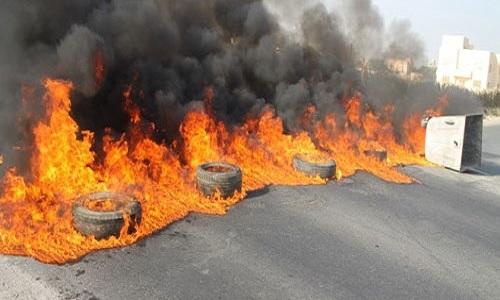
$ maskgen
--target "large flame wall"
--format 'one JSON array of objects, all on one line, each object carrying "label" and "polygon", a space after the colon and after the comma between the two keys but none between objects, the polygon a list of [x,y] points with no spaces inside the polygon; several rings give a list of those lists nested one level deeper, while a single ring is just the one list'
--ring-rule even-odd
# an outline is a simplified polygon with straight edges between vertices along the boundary
[{"label": "large flame wall", "polygon": [[[154,128],[153,124],[144,127],[140,111],[130,99],[132,86],[123,90],[124,109],[130,114],[131,128],[119,139],[107,134],[103,140],[104,159],[98,160],[92,150],[95,142],[93,133],[80,130],[78,125],[70,115],[71,107],[70,95],[73,85],[69,82],[48,79],[44,82],[46,93],[43,99],[47,114],[34,129],[34,145],[31,160],[31,175],[28,179],[17,175],[15,169],[9,170],[3,181],[3,189],[0,201],[0,252],[5,254],[29,256],[46,263],[63,263],[76,260],[93,251],[129,245],[161,229],[192,212],[211,214],[224,214],[228,208],[245,197],[246,192],[257,190],[269,185],[294,185],[325,184],[318,178],[309,178],[293,170],[291,162],[294,155],[301,153],[333,158],[338,164],[337,178],[351,176],[360,170],[367,171],[384,180],[397,183],[412,183],[413,179],[394,168],[402,164],[427,164],[421,155],[425,133],[420,126],[420,115],[411,116],[404,124],[404,137],[397,137],[391,121],[392,108],[388,107],[380,115],[362,107],[360,99],[356,97],[344,101],[345,121],[339,122],[333,114],[315,123],[308,132],[285,134],[282,122],[271,109],[264,110],[259,117],[248,119],[242,126],[228,128],[225,124],[216,120],[210,110],[210,98],[205,103],[205,108],[191,109],[182,123],[179,140],[169,145],[155,142],[144,128]],[[84,237],[72,228],[71,201],[80,195],[103,190],[125,192],[139,199],[143,208],[143,222],[134,234],[99,241],[93,238]],[[199,163],[220,160],[240,165],[244,173],[243,192],[230,199],[208,199],[201,196],[195,189],[194,170]],[[363,149],[387,149],[389,159],[384,163],[363,154]],[[312,106],[304,119],[315,113]]]}]

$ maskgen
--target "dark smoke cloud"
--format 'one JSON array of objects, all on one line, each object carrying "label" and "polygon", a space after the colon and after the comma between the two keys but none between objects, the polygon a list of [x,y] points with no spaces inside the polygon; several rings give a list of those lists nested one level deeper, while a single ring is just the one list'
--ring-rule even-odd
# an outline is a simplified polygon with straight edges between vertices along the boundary
[{"label": "dark smoke cloud", "polygon": [[343,1],[343,14],[345,19],[347,35],[352,43],[357,55],[368,60],[374,58],[380,57],[384,47],[383,43],[384,37],[384,21],[380,13],[371,0],[351,0],[347,1]]},{"label": "dark smoke cloud", "polygon": [[389,28],[387,40],[388,42],[388,46],[384,54],[385,58],[410,59],[417,64],[422,64],[425,57],[424,52],[424,46],[423,42],[417,34],[411,31],[411,23],[407,20],[400,20],[392,23]]},{"label": "dark smoke cloud", "polygon": [[[146,121],[157,124],[156,138],[169,140],[175,138],[184,115],[195,102],[203,99],[208,86],[215,92],[214,111],[219,119],[230,124],[242,122],[247,116],[257,114],[267,105],[272,106],[285,121],[288,130],[301,129],[301,118],[306,108],[314,103],[322,114],[341,111],[341,100],[357,91],[362,91],[375,108],[395,100],[411,103],[423,97],[418,86],[402,88],[391,79],[385,84],[391,92],[386,96],[381,86],[364,81],[356,69],[356,56],[363,55],[382,56],[384,38],[378,38],[384,23],[370,0],[357,0],[348,3],[346,12],[329,12],[323,4],[302,3],[303,11],[295,16],[301,38],[291,38],[272,12],[287,6],[282,1],[238,0],[194,0],[172,1],[150,0],[139,1],[131,0],[42,1],[20,0],[2,0],[0,4],[0,108],[0,152],[5,153],[24,136],[18,132],[30,127],[18,125],[21,85],[39,87],[42,79],[49,76],[72,80],[75,85],[73,115],[82,128],[94,130],[99,136],[108,126],[118,134],[127,130],[129,119],[123,108],[123,92],[130,84],[133,88],[135,104],[140,107]],[[387,55],[418,57],[422,50],[406,23],[393,25]],[[98,54],[103,56],[105,64],[104,82],[98,82],[95,72],[95,61]],[[428,99],[435,102],[440,90],[432,86]],[[425,109],[406,105],[411,109]]]},{"label": "dark smoke cloud", "polygon": [[454,115],[461,114],[470,114],[475,113],[479,114],[483,112],[482,106],[479,100],[472,93],[453,87],[445,87],[441,88],[432,82],[409,82],[389,73],[384,74],[370,75],[365,76],[364,86],[365,101],[369,103],[374,107],[380,110],[389,104],[395,108],[394,116],[393,120],[397,128],[402,126],[405,117],[414,112],[423,112],[432,107],[444,96],[448,97],[449,104],[445,109],[444,114]]},{"label": "dark smoke cloud", "polygon": [[[30,122],[19,116],[18,112],[22,108],[21,101],[23,87],[39,85],[42,77],[55,74],[54,66],[58,63],[55,49],[59,40],[63,38],[71,24],[83,22],[90,11],[99,1],[68,1],[60,0],[48,2],[44,1],[25,1],[5,0],[0,2],[0,153],[5,156],[6,166],[16,163],[18,154],[24,154],[13,150],[13,146],[27,148],[25,137],[30,129]],[[53,18],[55,14],[59,14],[59,18]]]},{"label": "dark smoke cloud", "polygon": [[425,58],[425,50],[424,43],[416,33],[412,31],[411,24],[408,20],[394,20],[387,28],[379,10],[372,0],[342,0],[342,13],[348,38],[352,44],[359,59],[366,61],[373,59],[409,59],[417,65],[423,65]]},{"label": "dark smoke cloud", "polygon": [[289,0],[285,1],[281,0],[265,0],[264,2],[269,9],[277,18],[282,25],[286,30],[295,31],[292,35],[297,35],[303,13],[305,10],[321,2],[318,0]]},{"label": "dark smoke cloud", "polygon": [[104,42],[102,38],[87,28],[79,25],[73,25],[68,34],[60,44],[57,49],[59,64],[60,75],[69,78],[74,84],[76,89],[82,93],[85,97],[91,97],[95,95],[100,87],[95,74],[95,63],[96,55],[102,55],[105,60],[109,62],[111,57],[104,55]]},{"label": "dark smoke cloud", "polygon": [[322,64],[328,64],[331,58],[337,65],[336,69],[343,66],[349,66],[352,62],[352,54],[351,49],[346,41],[345,37],[340,28],[340,22],[337,16],[332,13],[329,13],[324,5],[319,4],[305,11],[302,20],[302,27],[305,43],[310,46],[318,50],[321,55]]}]

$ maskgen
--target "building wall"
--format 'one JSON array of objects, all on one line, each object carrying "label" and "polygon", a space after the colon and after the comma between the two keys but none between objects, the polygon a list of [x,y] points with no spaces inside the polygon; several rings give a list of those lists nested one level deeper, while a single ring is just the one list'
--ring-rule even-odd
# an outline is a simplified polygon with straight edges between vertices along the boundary
[{"label": "building wall", "polygon": [[497,79],[497,91],[500,91],[500,54],[496,54],[497,66],[498,66]]},{"label": "building wall", "polygon": [[437,70],[436,73],[436,80],[439,84],[446,85],[454,85],[476,92],[492,92],[500,89],[500,68],[499,66],[500,56],[488,51],[474,50],[472,45],[466,37],[460,36],[444,36],[440,50]]}]

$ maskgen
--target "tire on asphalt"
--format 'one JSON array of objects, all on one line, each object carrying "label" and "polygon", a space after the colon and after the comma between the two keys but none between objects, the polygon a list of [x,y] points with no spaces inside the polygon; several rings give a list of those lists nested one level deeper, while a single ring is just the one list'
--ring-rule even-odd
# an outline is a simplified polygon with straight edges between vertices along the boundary
[{"label": "tire on asphalt", "polygon": [[324,162],[311,162],[306,159],[300,155],[296,155],[293,159],[293,167],[298,171],[308,176],[313,177],[319,177],[323,179],[327,180],[335,178],[336,174],[336,162],[332,160]]},{"label": "tire on asphalt", "polygon": [[197,169],[196,175],[197,183],[197,187],[204,196],[209,197],[213,196],[218,191],[223,198],[228,198],[234,196],[235,193],[242,191],[242,173],[240,168],[231,164],[220,162],[211,162],[200,165]]},{"label": "tire on asphalt", "polygon": [[[125,217],[128,216],[129,220],[129,233],[133,233],[141,222],[142,214],[141,204],[135,199],[125,195],[111,192],[99,192],[79,197],[73,204],[72,210],[73,218],[73,227],[84,236],[92,236],[98,239],[105,239],[114,236],[119,237],[121,230],[125,223]],[[86,201],[94,201],[98,202],[108,200],[112,201],[116,208],[109,211],[98,211],[89,209],[86,204]]]}]

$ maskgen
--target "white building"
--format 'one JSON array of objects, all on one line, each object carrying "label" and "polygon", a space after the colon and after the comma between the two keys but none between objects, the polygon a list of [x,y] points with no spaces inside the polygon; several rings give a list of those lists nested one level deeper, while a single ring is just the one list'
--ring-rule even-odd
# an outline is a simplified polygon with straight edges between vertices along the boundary
[{"label": "white building", "polygon": [[494,92],[500,90],[500,55],[489,51],[475,50],[467,37],[447,35],[443,37],[437,64],[436,81],[442,85],[454,85],[475,92]]},{"label": "white building", "polygon": [[497,66],[498,66],[497,70],[498,68],[497,83],[497,91],[500,91],[500,54],[496,54]]}]

